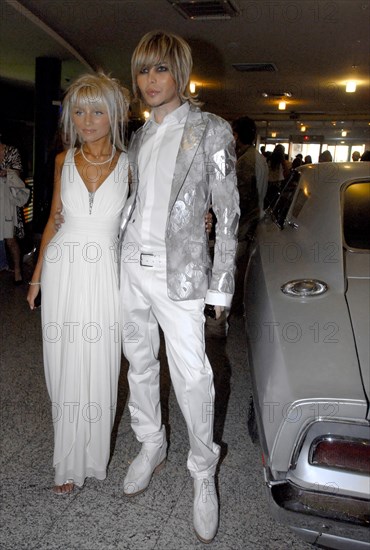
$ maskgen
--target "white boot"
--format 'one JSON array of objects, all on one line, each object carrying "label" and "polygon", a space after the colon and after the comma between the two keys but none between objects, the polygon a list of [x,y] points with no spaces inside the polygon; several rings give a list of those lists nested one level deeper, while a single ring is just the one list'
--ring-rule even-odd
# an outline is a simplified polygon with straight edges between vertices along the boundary
[{"label": "white boot", "polygon": [[210,543],[214,538],[217,532],[218,526],[218,499],[216,491],[214,477],[210,476],[202,479],[194,479],[194,497],[193,514],[194,528],[196,535],[201,542],[206,543]]},{"label": "white boot", "polygon": [[131,464],[124,480],[124,493],[126,496],[133,497],[143,492],[147,488],[154,473],[159,473],[165,465],[167,449],[167,441],[163,441],[163,445],[159,447],[150,443],[143,443],[140,453],[136,457]]}]

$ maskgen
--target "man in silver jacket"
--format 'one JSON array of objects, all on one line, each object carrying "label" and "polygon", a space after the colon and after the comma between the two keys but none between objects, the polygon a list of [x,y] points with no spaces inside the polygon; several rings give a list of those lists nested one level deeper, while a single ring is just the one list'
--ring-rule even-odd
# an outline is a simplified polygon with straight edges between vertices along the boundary
[{"label": "man in silver jacket", "polygon": [[[121,236],[121,293],[123,308],[123,351],[129,362],[130,410],[132,427],[138,440],[142,445],[140,453],[131,463],[124,481],[124,493],[131,498],[148,488],[153,473],[164,467],[167,451],[166,435],[161,418],[159,383],[159,325],[163,330],[171,379],[176,396],[187,425],[190,442],[187,465],[194,482],[193,518],[196,535],[202,542],[210,542],[216,534],[218,525],[218,503],[214,480],[220,449],[213,440],[214,390],[212,370],[205,352],[204,329],[204,304],[214,305],[216,316],[230,306],[234,288],[234,259],[236,247],[239,211],[233,135],[228,123],[213,114],[201,112],[187,93],[192,63],[190,47],[181,37],[160,30],[146,34],[141,40],[132,57],[133,92],[151,108],[151,117],[130,141],[129,154],[132,181],[131,194],[124,211]],[[216,240],[213,263],[210,257],[207,235],[204,226],[204,217],[211,205],[216,217]]]}]

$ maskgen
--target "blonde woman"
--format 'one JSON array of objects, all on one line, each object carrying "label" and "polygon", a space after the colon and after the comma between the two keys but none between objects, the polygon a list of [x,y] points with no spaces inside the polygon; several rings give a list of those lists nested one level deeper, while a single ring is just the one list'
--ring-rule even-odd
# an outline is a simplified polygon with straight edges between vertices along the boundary
[{"label": "blonde woman", "polygon": [[[105,478],[110,452],[110,436],[115,414],[120,359],[118,274],[116,247],[121,213],[128,194],[128,173],[127,158],[123,143],[123,133],[127,112],[126,92],[117,81],[102,74],[82,76],[71,85],[64,99],[62,117],[63,130],[73,147],[56,157],[54,190],[50,215],[42,238],[39,258],[31,281],[27,299],[32,310],[37,296],[42,287],[42,324],[45,376],[52,407],[55,439],[54,443],[55,493],[61,495],[69,493],[77,486],[83,486],[86,477]],[[56,233],[54,218],[62,208],[64,219],[62,229]]]}]

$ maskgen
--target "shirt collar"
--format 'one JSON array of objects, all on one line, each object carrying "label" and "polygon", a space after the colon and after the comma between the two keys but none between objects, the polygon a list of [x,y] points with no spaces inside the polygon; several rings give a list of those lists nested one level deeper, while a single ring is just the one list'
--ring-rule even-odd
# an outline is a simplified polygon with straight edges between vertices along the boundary
[{"label": "shirt collar", "polygon": [[[188,115],[190,108],[189,102],[187,101],[164,117],[162,124],[169,124],[180,123],[185,122],[186,118]],[[152,111],[148,120],[145,124],[145,126],[154,124],[158,126],[160,125],[155,122]]]}]

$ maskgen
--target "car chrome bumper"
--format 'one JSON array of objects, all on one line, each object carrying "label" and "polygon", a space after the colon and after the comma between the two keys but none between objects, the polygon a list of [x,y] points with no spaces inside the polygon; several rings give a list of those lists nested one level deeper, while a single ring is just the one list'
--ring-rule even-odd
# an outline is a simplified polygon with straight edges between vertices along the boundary
[{"label": "car chrome bumper", "polygon": [[268,498],[272,514],[279,521],[287,525],[308,542],[322,545],[329,548],[359,550],[370,549],[370,504],[369,500],[351,498],[330,494],[324,494],[302,489],[290,482],[266,482]]}]

